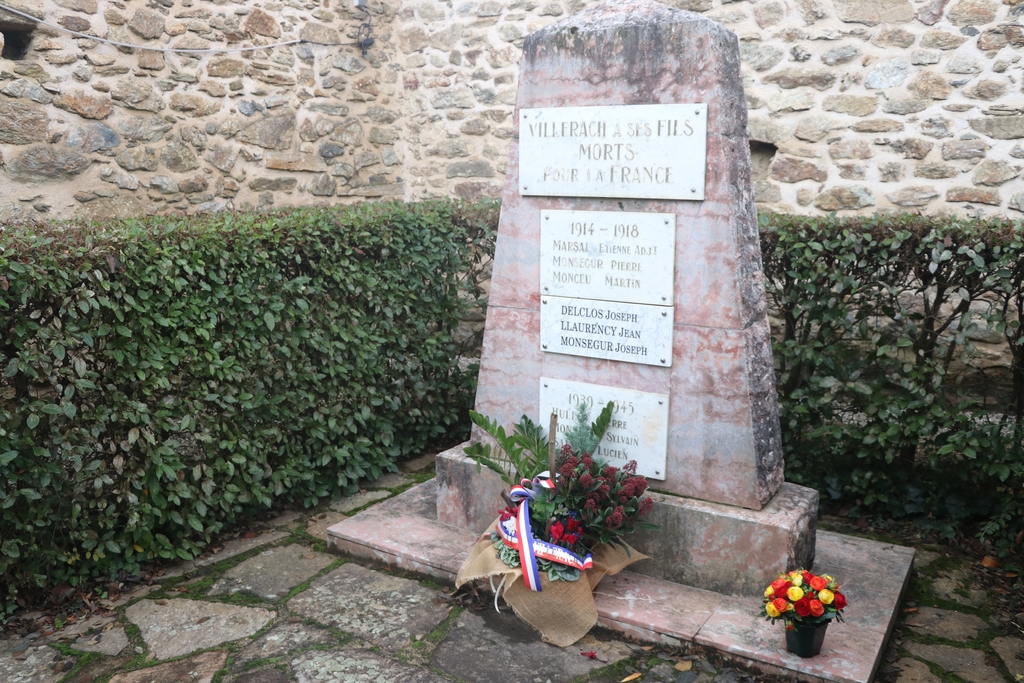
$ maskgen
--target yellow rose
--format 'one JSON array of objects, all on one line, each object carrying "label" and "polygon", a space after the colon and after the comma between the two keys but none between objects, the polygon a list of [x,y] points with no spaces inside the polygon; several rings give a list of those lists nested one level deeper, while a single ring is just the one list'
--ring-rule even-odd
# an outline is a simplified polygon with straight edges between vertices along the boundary
[{"label": "yellow rose", "polygon": [[794,602],[798,601],[804,597],[804,591],[800,587],[796,586],[791,586],[787,592],[787,596],[790,600]]},{"label": "yellow rose", "polygon": [[834,599],[834,593],[828,589],[824,589],[818,592],[818,598],[823,604],[827,605],[832,603]]},{"label": "yellow rose", "polygon": [[791,581],[794,586],[802,586],[803,582],[802,576],[798,574],[792,574],[791,577]]},{"label": "yellow rose", "polygon": [[768,586],[765,591],[764,593],[764,597],[767,598],[772,598],[774,595],[774,589],[770,586]]},{"label": "yellow rose", "polygon": [[780,614],[779,610],[770,602],[765,605],[765,609],[769,617],[774,618],[779,618]]}]

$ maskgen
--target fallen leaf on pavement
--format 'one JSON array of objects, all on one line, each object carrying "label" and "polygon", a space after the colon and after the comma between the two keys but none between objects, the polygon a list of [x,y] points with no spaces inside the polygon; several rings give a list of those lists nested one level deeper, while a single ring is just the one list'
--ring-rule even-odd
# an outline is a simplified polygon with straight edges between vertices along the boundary
[{"label": "fallen leaf on pavement", "polygon": [[982,561],[982,566],[989,568],[1000,568],[1002,563],[995,558],[991,556],[985,556]]},{"label": "fallen leaf on pavement", "polygon": [[620,683],[627,683],[628,681],[632,681],[637,679],[641,677],[641,673],[637,672],[630,675],[623,679]]},{"label": "fallen leaf on pavement", "polygon": [[692,661],[681,661],[676,663],[675,670],[683,672],[688,671],[692,668]]}]

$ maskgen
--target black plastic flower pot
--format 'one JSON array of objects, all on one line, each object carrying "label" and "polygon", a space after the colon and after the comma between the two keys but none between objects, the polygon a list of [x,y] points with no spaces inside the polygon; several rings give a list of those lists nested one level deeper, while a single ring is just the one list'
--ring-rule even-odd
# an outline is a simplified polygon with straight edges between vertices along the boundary
[{"label": "black plastic flower pot", "polygon": [[829,621],[818,624],[801,625],[795,622],[793,630],[785,630],[787,651],[803,658],[812,657],[820,653]]}]

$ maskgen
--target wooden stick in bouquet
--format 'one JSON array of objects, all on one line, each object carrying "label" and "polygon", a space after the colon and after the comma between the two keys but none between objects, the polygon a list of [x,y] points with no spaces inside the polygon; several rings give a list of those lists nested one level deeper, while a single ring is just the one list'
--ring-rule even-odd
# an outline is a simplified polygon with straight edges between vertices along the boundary
[{"label": "wooden stick in bouquet", "polygon": [[557,429],[558,419],[557,412],[552,411],[550,418],[549,429],[548,456],[548,469],[549,475],[553,480],[556,475],[555,465],[556,443]]}]

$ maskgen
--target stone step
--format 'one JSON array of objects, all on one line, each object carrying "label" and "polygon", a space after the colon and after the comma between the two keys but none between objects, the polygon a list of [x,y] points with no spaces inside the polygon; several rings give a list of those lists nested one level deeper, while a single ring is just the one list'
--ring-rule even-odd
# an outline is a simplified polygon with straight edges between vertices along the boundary
[{"label": "stone step", "polygon": [[[794,676],[799,680],[847,683],[869,683],[877,670],[911,572],[914,549],[826,532],[817,532],[814,571],[836,575],[849,601],[845,623],[831,623],[821,655],[805,660],[785,652],[783,625],[760,619],[760,595],[731,596],[626,571],[601,581],[594,593],[600,624],[641,640],[677,645],[688,641],[718,650],[726,659],[768,674]],[[437,522],[435,480],[431,480],[328,528],[327,540],[330,551],[378,561],[398,568],[452,582],[478,534]]]}]

